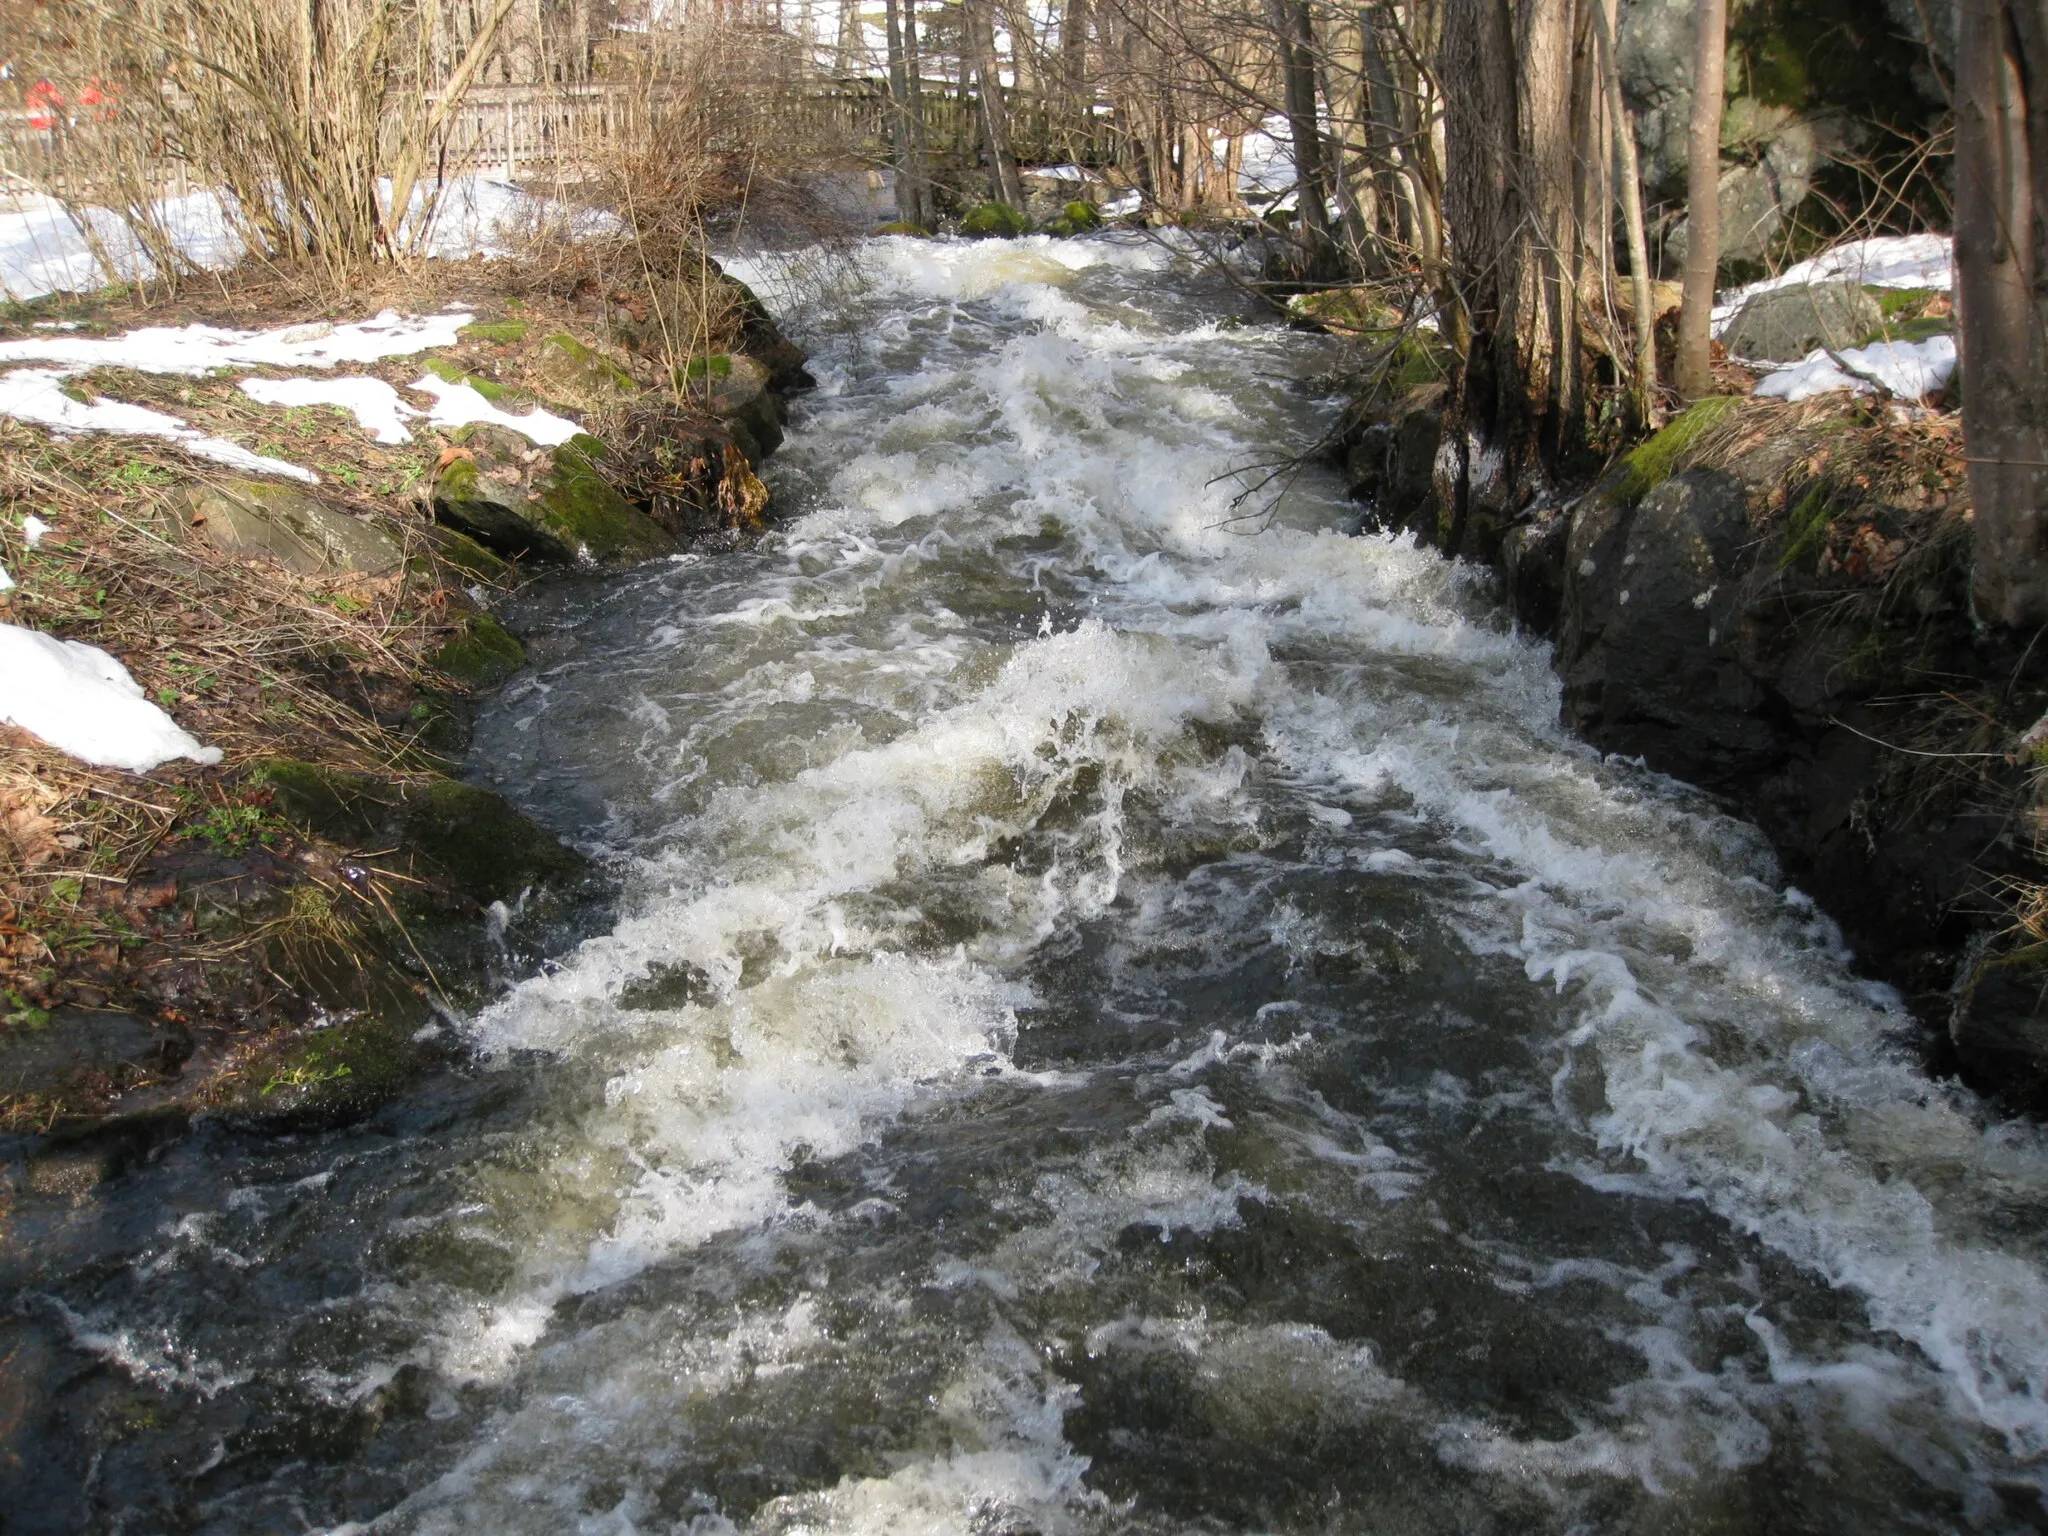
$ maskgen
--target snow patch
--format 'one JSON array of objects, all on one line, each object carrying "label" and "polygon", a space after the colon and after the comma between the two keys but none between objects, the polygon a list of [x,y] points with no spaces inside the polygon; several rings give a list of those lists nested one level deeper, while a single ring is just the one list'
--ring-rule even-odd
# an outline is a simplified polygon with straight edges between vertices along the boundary
[{"label": "snow patch", "polygon": [[146,408],[101,397],[87,403],[64,393],[65,370],[20,369],[0,376],[0,415],[64,434],[92,432],[161,438],[173,442],[193,455],[250,472],[281,475],[316,484],[319,476],[297,465],[258,454],[226,440],[206,435],[177,418]]},{"label": "snow patch", "polygon": [[348,410],[362,428],[384,444],[404,444],[412,439],[404,420],[420,415],[386,381],[369,377],[351,376],[338,378],[245,379],[239,384],[243,393],[259,403],[287,407],[334,405]]},{"label": "snow patch", "polygon": [[51,530],[50,525],[41,518],[32,513],[24,517],[22,528],[25,542],[31,548],[37,547],[44,536]]},{"label": "snow patch", "polygon": [[575,423],[537,407],[518,417],[496,407],[472,386],[449,382],[432,375],[424,375],[411,388],[436,397],[428,418],[434,425],[452,428],[479,423],[503,427],[519,433],[537,444],[550,447],[561,445],[583,430]]},{"label": "snow patch", "polygon": [[144,772],[177,757],[211,765],[221,761],[221,749],[203,746],[148,699],[123,665],[101,649],[8,624],[0,624],[0,720],[20,727],[67,754],[93,765]]},{"label": "snow patch", "polygon": [[[23,300],[55,291],[89,292],[113,282],[144,280],[156,274],[156,266],[115,212],[100,207],[82,210],[83,226],[53,199],[27,193],[0,203],[0,293]],[[430,217],[421,246],[431,258],[503,257],[512,254],[513,232],[526,223],[564,223],[574,239],[616,228],[616,217],[596,210],[575,210],[528,194],[502,179],[471,175],[447,180],[429,216],[426,200],[432,188],[416,188],[405,223],[407,239],[423,217]],[[155,212],[182,257],[201,269],[224,270],[246,254],[215,192],[197,191],[157,202]],[[103,267],[93,248],[96,242],[107,255],[111,268]],[[380,183],[380,195],[388,200],[391,189],[388,179]]]},{"label": "snow patch", "polygon": [[51,362],[79,368],[117,366],[151,374],[201,376],[217,368],[258,366],[325,369],[340,364],[359,364],[448,347],[458,343],[460,329],[474,318],[468,311],[452,311],[430,316],[404,316],[388,308],[369,320],[344,324],[315,323],[262,331],[244,331],[199,325],[142,328],[116,337],[98,338],[53,334],[0,342],[0,363],[26,361]]},{"label": "snow patch", "polygon": [[1784,288],[1834,280],[1846,280],[1873,287],[1949,291],[1953,285],[1953,241],[1949,235],[1921,234],[1908,236],[1887,236],[1846,243],[1799,263],[1779,275],[1721,295],[1712,313],[1712,333],[1718,337],[1752,296]]},{"label": "snow patch", "polygon": [[[1878,381],[1899,398],[1914,402],[1946,386],[1958,362],[1954,337],[1941,335],[1920,342],[1894,341],[1839,352],[1835,356]],[[1776,369],[1758,382],[1756,396],[1798,401],[1837,390],[1871,392],[1870,382],[1843,370],[1825,349],[1817,349],[1799,362]]]}]

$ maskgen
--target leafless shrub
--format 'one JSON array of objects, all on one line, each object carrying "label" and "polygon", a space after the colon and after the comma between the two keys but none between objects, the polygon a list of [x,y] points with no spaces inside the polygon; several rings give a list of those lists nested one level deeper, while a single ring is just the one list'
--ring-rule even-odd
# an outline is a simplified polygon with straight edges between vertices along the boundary
[{"label": "leafless shrub", "polygon": [[[251,4],[244,0],[77,0],[10,11],[4,50],[44,95],[45,141],[21,156],[20,175],[70,211],[111,276],[145,275],[173,288],[209,257],[238,253],[275,266],[308,268],[331,286],[345,286],[378,258],[406,255],[427,225],[432,197],[418,197],[437,136],[492,49],[514,0],[494,0],[460,50],[451,45],[448,10],[436,0],[325,0],[320,4]],[[197,187],[201,203],[166,196]]]}]

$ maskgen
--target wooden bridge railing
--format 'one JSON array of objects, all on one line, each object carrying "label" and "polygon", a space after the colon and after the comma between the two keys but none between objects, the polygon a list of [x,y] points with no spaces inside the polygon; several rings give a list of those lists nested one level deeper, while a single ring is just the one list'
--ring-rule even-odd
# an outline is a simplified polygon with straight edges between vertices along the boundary
[{"label": "wooden bridge railing", "polygon": [[[630,86],[602,84],[474,86],[446,123],[429,174],[501,176],[509,180],[578,181],[600,165],[608,149],[628,140],[661,98]],[[884,164],[889,159],[892,106],[883,81],[853,77],[798,88],[787,103],[789,131],[799,139]],[[1020,159],[1028,163],[1071,161],[1100,166],[1120,163],[1125,147],[1112,122],[1097,117],[1082,132],[1033,99],[1018,94],[1012,100],[1013,135]],[[64,184],[66,130],[36,121],[26,112],[0,112],[0,182],[26,178],[42,185]],[[945,79],[925,81],[921,107],[928,151],[943,166],[977,158],[979,98]],[[186,167],[167,158],[156,167],[155,184],[179,192],[189,186]]]}]

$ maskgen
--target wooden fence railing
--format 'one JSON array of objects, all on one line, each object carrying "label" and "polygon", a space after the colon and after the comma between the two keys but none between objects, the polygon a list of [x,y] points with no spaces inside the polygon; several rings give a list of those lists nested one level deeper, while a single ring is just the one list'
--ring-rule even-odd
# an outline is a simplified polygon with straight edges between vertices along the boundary
[{"label": "wooden fence railing", "polygon": [[[577,181],[600,164],[608,148],[626,140],[660,100],[643,90],[615,84],[475,86],[448,120],[431,162],[432,173],[444,176],[479,174],[512,180]],[[884,82],[854,77],[798,89],[787,101],[789,133],[880,164],[889,160],[892,105]],[[1027,164],[1072,161],[1098,166],[1120,163],[1125,148],[1113,122],[1097,116],[1082,130],[1033,100],[1018,94],[1011,103],[1016,152]],[[63,184],[66,130],[19,111],[0,113],[0,183],[25,179],[44,185]],[[978,157],[979,98],[944,79],[924,82],[922,109],[928,151],[944,165]],[[181,191],[189,185],[185,166],[167,158],[157,167],[156,185]]]}]

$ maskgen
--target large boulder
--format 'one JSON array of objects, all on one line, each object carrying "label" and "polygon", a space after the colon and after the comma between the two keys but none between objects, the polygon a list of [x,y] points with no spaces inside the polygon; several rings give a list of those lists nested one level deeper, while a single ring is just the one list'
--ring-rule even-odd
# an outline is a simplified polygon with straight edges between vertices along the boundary
[{"label": "large boulder", "polygon": [[679,391],[691,402],[727,424],[750,461],[756,463],[780,446],[783,436],[781,399],[774,391],[769,365],[741,351],[693,358],[678,381]]},{"label": "large boulder", "polygon": [[1799,361],[1817,348],[1841,349],[1854,346],[1883,324],[1883,313],[1876,300],[1853,282],[1824,282],[1777,289],[1753,296],[1729,325],[1722,338],[1729,352],[1738,358],[1784,363]]},{"label": "large boulder", "polygon": [[607,449],[597,440],[582,433],[553,450],[536,449],[516,432],[477,424],[450,434],[455,446],[439,470],[433,492],[435,517],[503,557],[552,563],[615,565],[647,559],[675,550],[671,535],[627,500],[598,470]]},{"label": "large boulder", "polygon": [[397,542],[373,525],[299,487],[269,480],[233,479],[193,486],[183,494],[182,518],[190,532],[232,557],[272,559],[296,574],[306,576],[349,574],[384,576],[394,572],[403,564],[403,553]]},{"label": "large boulder", "polygon": [[1575,515],[1564,552],[1565,591],[1558,654],[1569,717],[1611,749],[1645,756],[1694,783],[1718,784],[1770,757],[1776,748],[1775,728],[1752,713],[1761,697],[1741,662],[1738,630],[1746,599],[1742,579],[1749,536],[1747,491],[1741,481],[1724,471],[1687,470],[1657,484],[1633,507],[1617,496],[1595,497]]}]

